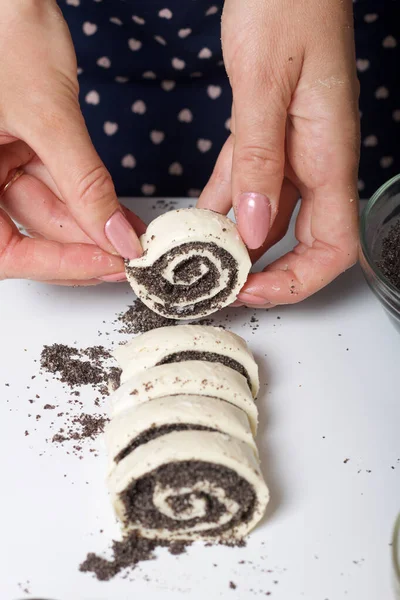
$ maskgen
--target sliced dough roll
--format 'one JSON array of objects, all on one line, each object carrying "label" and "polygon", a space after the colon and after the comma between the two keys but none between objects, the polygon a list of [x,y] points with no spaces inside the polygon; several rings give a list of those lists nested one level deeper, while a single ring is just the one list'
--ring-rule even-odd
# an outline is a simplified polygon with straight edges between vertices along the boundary
[{"label": "sliced dough roll", "polygon": [[152,367],[136,374],[119,387],[111,396],[111,417],[115,418],[118,414],[146,402],[166,396],[180,394],[217,397],[237,407],[245,412],[249,420],[254,436],[257,430],[258,411],[245,377],[236,371],[219,363],[211,363],[204,361],[188,361],[177,364],[171,363]]},{"label": "sliced dough roll", "polygon": [[106,443],[109,455],[115,465],[128,455],[136,448],[155,439],[173,431],[198,430],[220,431],[245,442],[258,454],[247,416],[242,410],[220,399],[204,396],[174,395],[159,398],[132,408],[115,416],[106,427]]},{"label": "sliced dough roll", "polygon": [[136,448],[118,463],[109,477],[108,483],[114,508],[125,530],[138,530],[144,537],[170,540],[189,539],[242,539],[262,518],[269,498],[269,494],[261,473],[258,459],[250,445],[226,434],[207,431],[175,431],[152,440]]},{"label": "sliced dough roll", "polygon": [[235,334],[217,327],[194,325],[184,325],[176,327],[164,327],[147,332],[131,340],[128,344],[119,346],[115,351],[114,355],[122,370],[121,383],[144,370],[159,365],[170,363],[178,363],[190,360],[201,360],[213,363],[220,363],[237,371],[245,377],[254,396],[258,393],[259,388],[258,367],[245,341]]},{"label": "sliced dough roll", "polygon": [[153,221],[140,239],[144,252],[142,257],[129,261],[126,265],[127,277],[136,295],[153,311],[168,318],[177,319],[189,319],[208,315],[228,305],[234,301],[246,280],[251,267],[251,259],[233,221],[224,216],[205,209],[180,209],[165,213]]}]

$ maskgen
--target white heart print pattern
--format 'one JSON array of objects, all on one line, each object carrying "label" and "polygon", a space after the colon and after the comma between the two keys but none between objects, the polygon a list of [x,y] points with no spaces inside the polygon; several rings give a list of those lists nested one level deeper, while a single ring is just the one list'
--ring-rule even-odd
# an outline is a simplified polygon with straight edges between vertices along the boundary
[{"label": "white heart print pattern", "polygon": [[364,72],[369,69],[370,65],[370,61],[367,59],[358,59],[356,63],[356,64],[358,71],[363,72]]},{"label": "white heart print pattern", "polygon": [[147,196],[152,195],[155,193],[156,189],[155,185],[151,184],[143,184],[141,188],[142,193]]},{"label": "white heart print pattern", "polygon": [[386,87],[382,86],[378,88],[377,88],[375,92],[375,97],[378,99],[387,99],[389,96],[389,91]]},{"label": "white heart print pattern", "polygon": [[110,68],[111,66],[111,61],[109,57],[104,56],[104,57],[99,58],[97,61],[97,65],[103,68]]},{"label": "white heart print pattern", "polygon": [[179,121],[184,123],[188,123],[192,122],[193,118],[193,115],[190,109],[184,108],[186,109],[182,109],[178,114],[178,119]]},{"label": "white heart print pattern", "polygon": [[183,39],[187,37],[192,33],[192,29],[188,28],[183,28],[178,31],[178,36]]},{"label": "white heart print pattern", "polygon": [[121,163],[124,168],[128,168],[131,169],[135,168],[136,164],[136,160],[134,156],[131,154],[126,154],[122,159]]},{"label": "white heart print pattern", "polygon": [[[92,130],[94,143],[114,167],[115,173],[126,178],[122,187],[132,185],[138,195],[161,196],[167,193],[160,181],[169,186],[168,193],[198,197],[207,177],[202,178],[206,163],[215,161],[223,141],[228,137],[231,126],[231,97],[217,34],[223,3],[209,0],[203,3],[186,0],[184,14],[178,14],[178,2],[143,2],[143,12],[135,0],[86,0],[61,0],[60,5],[67,5],[66,14],[77,20],[75,35],[80,36],[80,43],[87,45],[89,60],[78,59],[84,68],[79,67],[82,109]],[[360,111],[364,162],[371,161],[371,169],[366,169],[362,158],[359,180],[366,198],[372,193],[372,179],[388,179],[400,170],[399,157],[391,136],[397,136],[400,120],[400,95],[389,70],[400,61],[400,40],[394,19],[388,19],[384,1],[371,8],[372,2],[353,1],[357,27],[368,37],[368,44],[363,43],[356,29],[356,66],[361,85]],[[115,47],[105,43],[107,35],[116,36]],[[141,157],[147,151],[150,156],[149,163],[142,165]],[[192,175],[191,164],[198,164],[189,185],[185,178]],[[214,122],[211,126],[209,113],[212,109]],[[92,12],[82,10],[85,4],[91,7]],[[191,6],[196,4],[196,12],[191,13]],[[376,118],[371,119],[372,110]]]},{"label": "white heart print pattern", "polygon": [[147,109],[145,102],[141,100],[138,100],[133,103],[131,108],[133,113],[141,115],[145,114]]},{"label": "white heart print pattern", "polygon": [[171,10],[167,8],[163,8],[165,9],[160,10],[158,14],[160,18],[166,19],[168,20],[172,19],[173,15],[173,14]]},{"label": "white heart print pattern", "polygon": [[222,92],[222,90],[220,86],[213,85],[209,85],[207,88],[207,92],[208,96],[212,99],[216,99],[219,98]]},{"label": "white heart print pattern", "polygon": [[156,35],[154,37],[155,41],[156,41],[160,44],[164,46],[168,45],[167,44],[166,40],[162,36]]},{"label": "white heart print pattern", "polygon": [[174,69],[178,70],[182,70],[184,69],[186,65],[185,61],[176,57],[174,57],[171,62],[172,65]]},{"label": "white heart print pattern", "polygon": [[364,15],[364,21],[369,24],[375,22],[378,18],[378,14],[374,13],[369,13]]},{"label": "white heart print pattern", "polygon": [[84,22],[83,25],[83,31],[87,36],[91,36],[95,34],[97,32],[98,28],[96,24],[89,22]]},{"label": "white heart print pattern", "polygon": [[204,15],[209,16],[216,14],[217,13],[219,9],[216,5],[209,7]]},{"label": "white heart print pattern", "polygon": [[183,168],[181,164],[177,162],[175,162],[171,164],[168,171],[170,175],[179,176],[183,174]]},{"label": "white heart print pattern", "polygon": [[100,102],[100,97],[99,93],[95,90],[92,90],[86,94],[85,99],[86,103],[92,105],[98,105]]},{"label": "white heart print pattern", "polygon": [[155,130],[154,130],[150,132],[150,138],[152,142],[156,145],[157,145],[161,144],[164,140],[165,139],[165,135],[164,132]]},{"label": "white heart print pattern", "polygon": [[208,152],[211,148],[212,147],[212,143],[211,140],[205,139],[199,139],[197,142],[197,148],[198,148],[200,152],[204,153]]},{"label": "white heart print pattern", "polygon": [[103,128],[106,135],[111,136],[115,134],[118,130],[118,124],[114,122],[106,121],[104,124]]},{"label": "white heart print pattern", "polygon": [[135,51],[136,51],[140,50],[142,46],[142,42],[141,41],[134,38],[130,38],[128,41],[128,43],[130,50]]},{"label": "white heart print pattern", "polygon": [[392,35],[388,35],[383,41],[382,44],[384,48],[395,48],[397,45],[397,40]]},{"label": "white heart print pattern", "polygon": [[169,92],[173,90],[175,88],[176,84],[176,82],[172,80],[165,80],[161,81],[161,88],[165,91]]},{"label": "white heart print pattern", "polygon": [[210,49],[206,47],[202,48],[198,55],[199,58],[202,59],[208,59],[212,57],[212,53]]},{"label": "white heart print pattern", "polygon": [[384,168],[388,168],[393,165],[394,160],[392,156],[385,156],[381,158],[380,163],[381,167]]},{"label": "white heart print pattern", "polygon": [[369,135],[364,139],[364,143],[363,141],[365,147],[374,147],[378,145],[378,140],[377,136],[373,135]]}]

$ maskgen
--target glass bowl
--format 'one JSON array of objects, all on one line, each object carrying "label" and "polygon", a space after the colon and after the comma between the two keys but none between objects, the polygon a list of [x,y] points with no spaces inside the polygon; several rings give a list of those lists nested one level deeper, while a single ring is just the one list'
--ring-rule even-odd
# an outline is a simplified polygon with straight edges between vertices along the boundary
[{"label": "glass bowl", "polygon": [[400,332],[400,291],[383,275],[377,264],[381,258],[382,242],[393,225],[400,220],[400,175],[397,175],[382,186],[370,199],[361,217],[360,230],[360,261],[364,275],[368,284],[383,306]]},{"label": "glass bowl", "polygon": [[400,600],[400,513],[399,515],[394,528],[392,544],[392,556],[394,579],[394,583],[396,595],[396,598]]}]

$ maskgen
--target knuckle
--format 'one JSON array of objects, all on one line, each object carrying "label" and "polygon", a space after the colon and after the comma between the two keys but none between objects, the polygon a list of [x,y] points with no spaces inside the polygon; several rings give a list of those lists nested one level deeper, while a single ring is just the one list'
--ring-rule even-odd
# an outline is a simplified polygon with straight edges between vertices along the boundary
[{"label": "knuckle", "polygon": [[17,239],[13,234],[13,228],[9,225],[8,220],[5,214],[1,209],[0,211],[0,266],[2,266],[11,250],[14,245]]},{"label": "knuckle", "polygon": [[111,176],[103,164],[96,165],[79,177],[76,183],[77,194],[79,202],[84,207],[90,209],[96,208],[114,196],[114,187]]},{"label": "knuckle", "polygon": [[277,150],[267,146],[268,145],[254,144],[241,146],[237,153],[236,158],[236,164],[239,169],[248,170],[256,172],[261,171],[266,175],[283,175],[283,161]]},{"label": "knuckle", "polygon": [[225,186],[230,183],[230,180],[225,171],[223,168],[216,168],[213,173],[212,176],[213,182],[216,187],[220,188]]},{"label": "knuckle", "polygon": [[29,258],[24,251],[24,249],[19,240],[12,236],[8,236],[0,241],[0,280],[9,279],[13,277],[14,269],[17,259],[27,262],[28,258]]}]

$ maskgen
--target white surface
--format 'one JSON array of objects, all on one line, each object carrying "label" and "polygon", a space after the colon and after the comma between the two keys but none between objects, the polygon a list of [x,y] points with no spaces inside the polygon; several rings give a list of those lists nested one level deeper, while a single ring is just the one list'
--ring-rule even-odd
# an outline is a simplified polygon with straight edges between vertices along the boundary
[{"label": "white surface", "polygon": [[[263,469],[272,497],[266,520],[251,536],[245,549],[191,547],[185,555],[175,557],[161,550],[158,560],[143,563],[125,580],[119,577],[107,583],[98,582],[76,568],[88,551],[103,552],[118,533],[105,487],[106,461],[101,438],[84,446],[84,461],[63,448],[45,442],[62,424],[62,418],[42,409],[45,403],[57,404],[61,412],[69,397],[60,385],[39,376],[36,362],[44,344],[77,342],[80,347],[125,339],[114,331],[113,318],[133,300],[128,284],[106,284],[96,289],[66,289],[25,282],[1,282],[0,450],[2,479],[1,492],[0,599],[17,600],[30,597],[57,600],[130,600],[145,594],[146,599],[262,598],[270,590],[272,600],[391,600],[390,538],[395,517],[400,508],[400,401],[398,387],[399,336],[364,283],[358,267],[305,303],[257,314],[261,326],[254,335],[248,321],[254,312],[246,309],[227,309],[220,314],[221,322],[230,314],[229,328],[246,338],[258,359],[263,384],[259,398],[260,420],[258,439]],[[161,212],[150,208],[156,201],[137,204],[139,215],[148,219]],[[92,392],[81,393],[89,411],[94,409]],[[90,447],[101,449],[98,458],[89,452]],[[236,590],[229,589],[229,580],[238,585]],[[52,419],[57,427],[49,430]]]}]

